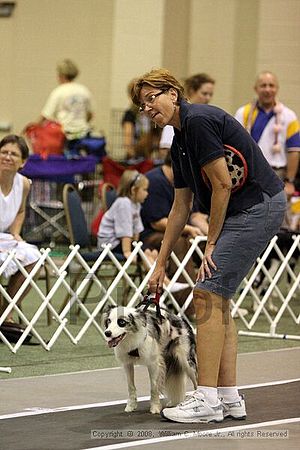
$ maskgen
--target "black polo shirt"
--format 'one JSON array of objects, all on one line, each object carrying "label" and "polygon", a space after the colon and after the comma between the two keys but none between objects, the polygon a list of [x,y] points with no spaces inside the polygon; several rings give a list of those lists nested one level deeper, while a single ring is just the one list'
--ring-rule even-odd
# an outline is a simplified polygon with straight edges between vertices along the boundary
[{"label": "black polo shirt", "polygon": [[174,129],[175,133],[171,149],[172,162],[174,174],[174,184],[175,188],[189,187],[193,192],[204,210],[209,214],[211,203],[211,190],[201,175],[201,168],[209,162],[225,155],[224,145],[228,145],[238,150],[244,159],[247,167],[247,177],[241,188],[231,193],[227,211],[227,215],[233,215],[263,201],[263,191],[272,197],[282,190],[284,185],[269,165],[258,145],[237,120],[221,109],[214,106],[191,104],[181,100],[180,107],[180,114],[181,130]]}]

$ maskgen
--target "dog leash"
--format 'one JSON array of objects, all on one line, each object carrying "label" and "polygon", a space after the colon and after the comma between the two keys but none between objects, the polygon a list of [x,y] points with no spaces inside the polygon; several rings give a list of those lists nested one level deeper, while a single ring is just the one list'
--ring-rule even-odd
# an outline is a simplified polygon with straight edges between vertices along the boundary
[{"label": "dog leash", "polygon": [[155,296],[148,291],[146,295],[144,296],[143,301],[137,307],[144,306],[143,311],[146,312],[150,305],[155,305],[156,309],[156,313],[157,317],[161,319],[162,317],[159,303],[160,301],[161,294],[159,286],[157,285]]}]

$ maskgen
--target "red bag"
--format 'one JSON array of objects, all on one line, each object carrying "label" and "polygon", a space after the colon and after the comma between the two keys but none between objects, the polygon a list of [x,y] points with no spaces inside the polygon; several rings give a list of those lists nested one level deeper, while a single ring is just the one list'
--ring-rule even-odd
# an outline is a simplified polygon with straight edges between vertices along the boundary
[{"label": "red bag", "polygon": [[41,124],[30,124],[25,128],[24,133],[31,145],[34,154],[38,154],[45,159],[50,155],[58,155],[63,154],[64,148],[65,136],[59,123],[52,121],[45,121]]},{"label": "red bag", "polygon": [[121,177],[125,170],[136,170],[141,173],[145,173],[152,169],[154,164],[152,159],[146,159],[135,164],[131,165],[124,165],[106,156],[102,159],[103,172],[103,176],[104,182],[108,182],[112,184],[117,188]]},{"label": "red bag", "polygon": [[97,237],[98,230],[100,225],[100,223],[104,214],[104,211],[101,209],[100,209],[97,215],[93,220],[91,224],[91,230],[92,236]]}]

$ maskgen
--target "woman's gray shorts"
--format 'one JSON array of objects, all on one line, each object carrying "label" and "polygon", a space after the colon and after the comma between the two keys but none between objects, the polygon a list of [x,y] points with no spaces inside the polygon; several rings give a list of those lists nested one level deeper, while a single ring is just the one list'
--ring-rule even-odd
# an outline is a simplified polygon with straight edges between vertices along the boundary
[{"label": "woman's gray shorts", "polygon": [[284,217],[286,210],[286,196],[283,190],[271,198],[264,193],[264,201],[226,219],[221,233],[217,241],[215,249],[211,257],[218,268],[215,272],[212,268],[212,277],[196,283],[195,289],[207,290],[228,299],[232,297],[235,293],[243,279],[247,275],[256,259],[261,254],[268,244],[271,239],[275,236],[283,222]]}]

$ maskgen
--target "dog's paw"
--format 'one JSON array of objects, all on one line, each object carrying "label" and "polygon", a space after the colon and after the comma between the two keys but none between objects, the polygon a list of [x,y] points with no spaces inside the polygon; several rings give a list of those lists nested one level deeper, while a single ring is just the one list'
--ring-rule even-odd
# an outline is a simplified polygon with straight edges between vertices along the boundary
[{"label": "dog's paw", "polygon": [[152,404],[150,408],[150,412],[153,414],[160,414],[161,410],[161,405],[159,404]]},{"label": "dog's paw", "polygon": [[136,410],[137,408],[137,401],[134,401],[130,402],[126,405],[125,412],[131,412]]}]

